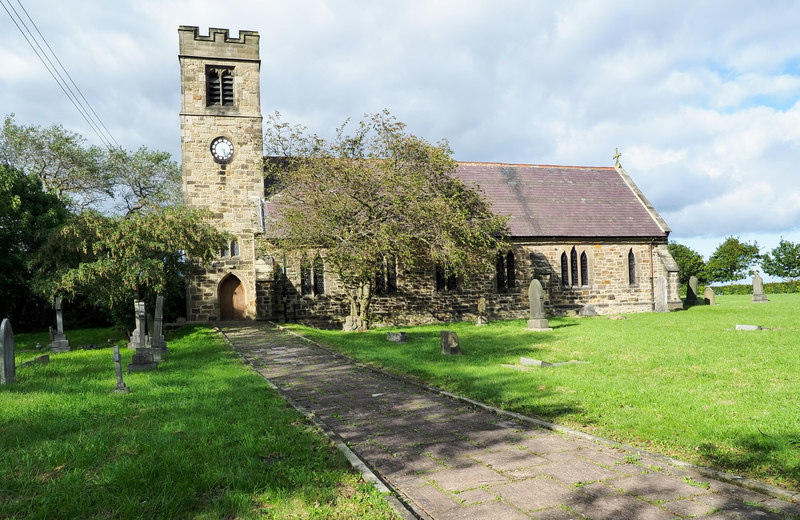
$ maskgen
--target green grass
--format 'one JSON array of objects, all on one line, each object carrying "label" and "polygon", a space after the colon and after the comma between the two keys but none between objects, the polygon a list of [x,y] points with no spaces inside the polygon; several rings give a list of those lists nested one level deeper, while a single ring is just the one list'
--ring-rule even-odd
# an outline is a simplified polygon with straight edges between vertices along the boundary
[{"label": "green grass", "polygon": [[[390,508],[377,491],[363,483],[326,439],[272,391],[262,378],[247,368],[217,334],[206,328],[182,328],[171,341],[169,358],[154,372],[124,374],[132,394],[112,393],[116,381],[111,348],[52,354],[50,364],[17,367],[17,383],[0,387],[0,518],[307,518],[312,519],[393,518]],[[19,334],[16,343],[24,348],[43,341],[36,335]],[[123,349],[123,367],[129,362],[133,352]],[[111,331],[94,331],[104,343]],[[81,334],[67,334],[74,345]]]},{"label": "green grass", "polygon": [[[409,335],[410,343],[398,345],[384,340],[387,329],[378,329],[362,333],[346,333],[291,326],[309,337],[332,346],[357,359],[493,405],[696,463],[755,477],[771,483],[795,489],[800,488],[800,409],[797,404],[800,393],[800,295],[771,295],[769,304],[751,304],[749,296],[720,296],[716,307],[702,306],[667,314],[633,314],[626,320],[611,321],[608,317],[551,319],[552,332],[529,332],[523,320],[490,323],[486,328],[467,323],[403,328]],[[577,360],[590,362],[520,372],[500,365],[518,363],[520,355],[555,362]],[[447,357],[439,354],[439,331],[446,328],[458,332],[463,356]],[[773,329],[760,331],[734,331],[736,324],[755,324]]]}]

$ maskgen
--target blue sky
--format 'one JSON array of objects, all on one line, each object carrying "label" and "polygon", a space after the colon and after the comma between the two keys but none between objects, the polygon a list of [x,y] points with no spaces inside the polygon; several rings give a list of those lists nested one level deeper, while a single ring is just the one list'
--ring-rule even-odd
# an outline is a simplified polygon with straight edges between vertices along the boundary
[{"label": "blue sky", "polygon": [[[771,250],[780,238],[800,242],[800,37],[800,3],[785,1],[759,3],[730,1],[698,2],[469,0],[381,2],[367,1],[212,1],[144,0],[119,2],[22,0],[23,5],[118,142],[129,149],[142,145],[168,151],[179,159],[179,75],[177,55],[177,25],[253,30],[261,34],[263,115],[279,110],[286,119],[326,135],[344,120],[387,108],[415,133],[432,141],[448,138],[457,160],[570,165],[611,166],[615,147],[619,147],[623,166],[673,228],[672,238],[708,257],[725,236],[734,235]],[[0,9],[0,113],[15,113],[17,123],[48,125],[57,122],[97,143],[97,139],[39,62],[4,11]],[[2,0],[19,8],[19,0]]]}]

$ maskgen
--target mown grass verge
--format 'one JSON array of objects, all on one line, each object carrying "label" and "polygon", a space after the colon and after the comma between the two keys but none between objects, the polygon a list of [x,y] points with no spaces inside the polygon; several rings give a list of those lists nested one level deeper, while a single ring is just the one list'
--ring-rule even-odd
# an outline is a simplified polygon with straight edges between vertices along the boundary
[{"label": "mown grass verge", "polygon": [[[393,519],[393,512],[375,489],[361,481],[337,450],[269,388],[262,378],[248,369],[212,329],[186,326],[171,339],[169,358],[154,372],[124,374],[132,394],[113,393],[116,382],[111,348],[52,354],[50,364],[17,367],[17,383],[0,387],[0,518],[226,518]],[[17,343],[24,351],[41,340],[37,335],[18,335]],[[105,341],[110,330],[95,331],[95,342]],[[122,348],[123,368],[130,362],[132,352]]]},{"label": "mown grass verge", "polygon": [[[622,321],[605,318],[551,318],[552,332],[527,332],[524,320],[494,322],[484,328],[465,323],[395,329],[377,329],[362,333],[317,330],[293,325],[293,329],[359,360],[486,403],[692,462],[754,477],[789,488],[800,489],[800,410],[797,405],[800,390],[800,295],[771,295],[769,304],[751,304],[749,296],[720,296],[717,306],[702,306],[667,314],[635,314]],[[439,330],[456,330],[464,355],[450,358],[439,354]],[[577,360],[590,362],[523,371],[501,366],[518,363],[521,356],[553,362]],[[411,341],[398,345],[385,340],[387,330],[405,330]],[[735,324],[753,324],[769,328],[761,331],[735,331]]]}]

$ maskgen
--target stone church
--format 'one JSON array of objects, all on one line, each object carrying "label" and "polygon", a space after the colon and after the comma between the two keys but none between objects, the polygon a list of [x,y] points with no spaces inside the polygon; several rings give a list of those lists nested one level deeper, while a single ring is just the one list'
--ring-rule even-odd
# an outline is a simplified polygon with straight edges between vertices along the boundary
[{"label": "stone church", "polygon": [[[483,296],[489,320],[527,317],[527,287],[535,277],[546,288],[546,308],[554,314],[576,314],[591,306],[598,314],[627,313],[680,308],[678,269],[667,248],[670,229],[618,162],[612,167],[583,167],[488,163],[458,163],[456,175],[468,185],[477,184],[487,196],[495,213],[509,216],[510,249],[498,253],[494,271],[466,286],[461,279],[448,278],[434,265],[413,272],[389,260],[376,275],[376,296],[372,304],[373,324],[415,324],[476,319],[478,299]],[[211,28],[205,36],[195,26],[178,27],[181,80],[181,129],[183,194],[188,206],[210,208],[219,226],[235,237],[201,276],[191,282],[187,292],[187,317],[189,321],[264,319],[305,322],[322,326],[340,326],[350,307],[336,279],[326,271],[324,254],[315,258],[269,258],[258,252],[258,237],[270,232],[264,228],[264,215],[270,206],[265,197],[260,82],[259,33],[241,30],[237,39],[230,37],[228,30]]]}]

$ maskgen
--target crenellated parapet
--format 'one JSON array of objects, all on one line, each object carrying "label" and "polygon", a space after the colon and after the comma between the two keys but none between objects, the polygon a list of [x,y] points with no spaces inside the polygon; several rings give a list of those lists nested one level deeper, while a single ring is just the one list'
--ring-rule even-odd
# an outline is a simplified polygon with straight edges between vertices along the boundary
[{"label": "crenellated parapet", "polygon": [[208,35],[201,34],[198,26],[186,26],[182,25],[178,27],[179,37],[179,56],[188,57],[214,58],[259,61],[259,35],[257,31],[239,31],[239,38],[232,38],[228,29],[216,28],[209,28]]}]

